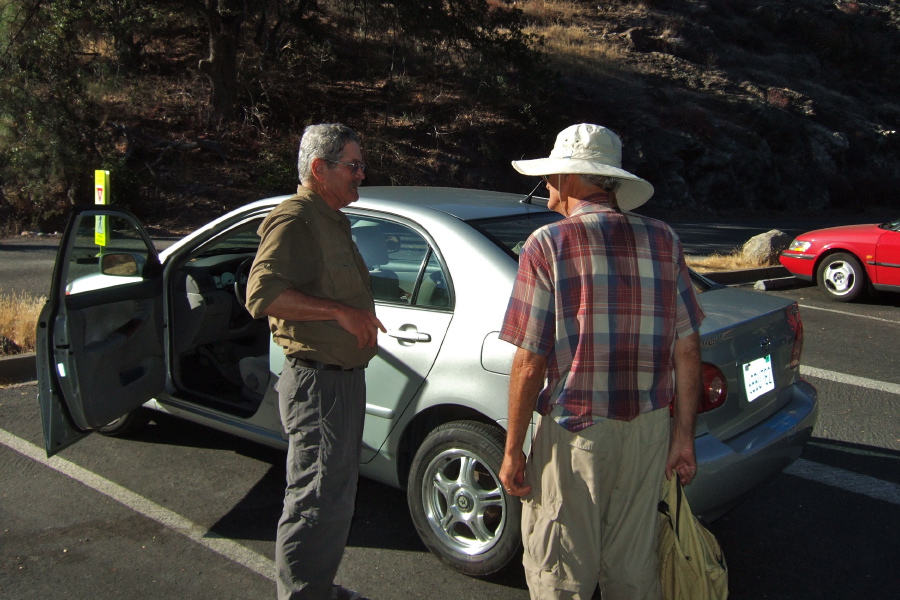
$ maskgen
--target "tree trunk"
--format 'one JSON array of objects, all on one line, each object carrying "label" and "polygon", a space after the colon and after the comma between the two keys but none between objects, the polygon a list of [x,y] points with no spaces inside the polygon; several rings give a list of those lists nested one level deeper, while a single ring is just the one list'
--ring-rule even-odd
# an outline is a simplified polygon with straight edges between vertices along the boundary
[{"label": "tree trunk", "polygon": [[200,61],[199,69],[210,78],[211,86],[211,101],[212,117],[216,120],[231,120],[235,118],[238,98],[238,84],[237,61],[241,25],[245,17],[244,2],[240,0],[204,0],[204,11],[209,27],[209,43],[210,53],[208,58]]}]

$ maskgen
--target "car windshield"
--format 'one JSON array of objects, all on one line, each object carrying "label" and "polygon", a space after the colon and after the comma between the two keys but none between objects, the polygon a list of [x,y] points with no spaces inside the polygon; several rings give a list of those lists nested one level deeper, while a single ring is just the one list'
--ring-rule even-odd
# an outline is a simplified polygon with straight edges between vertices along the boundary
[{"label": "car windshield", "polygon": [[[490,219],[469,221],[469,224],[486,236],[508,253],[512,257],[518,261],[518,256],[528,237],[537,229],[545,225],[558,221],[564,218],[558,213],[554,212],[522,214]],[[691,270],[691,277],[694,288],[697,293],[702,293],[715,286],[713,282]]]},{"label": "car windshield", "polygon": [[881,224],[879,227],[886,230],[896,231],[900,231],[900,217],[892,221]]}]

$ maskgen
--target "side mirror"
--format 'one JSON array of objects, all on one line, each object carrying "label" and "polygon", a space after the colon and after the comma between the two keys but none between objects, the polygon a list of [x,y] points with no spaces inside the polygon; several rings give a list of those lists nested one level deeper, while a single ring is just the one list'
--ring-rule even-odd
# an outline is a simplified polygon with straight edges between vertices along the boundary
[{"label": "side mirror", "polygon": [[116,254],[105,254],[101,256],[100,272],[105,275],[116,276],[138,276],[139,272],[137,260],[133,255],[125,253],[118,253]]}]

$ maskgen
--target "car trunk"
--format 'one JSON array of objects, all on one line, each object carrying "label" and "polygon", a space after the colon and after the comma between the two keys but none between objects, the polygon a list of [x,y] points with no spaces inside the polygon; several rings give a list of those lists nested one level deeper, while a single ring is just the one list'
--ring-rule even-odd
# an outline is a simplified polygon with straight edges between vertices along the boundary
[{"label": "car trunk", "polygon": [[[788,300],[763,294],[730,288],[714,288],[702,293],[701,299],[706,316],[701,329],[701,338],[703,361],[717,366],[727,378],[727,398],[724,405],[698,416],[698,434],[708,431],[727,445],[729,439],[768,418],[790,400],[790,386],[799,376],[799,369],[790,367],[796,336],[789,315],[795,304]],[[734,447],[737,453],[748,449]],[[750,400],[750,393],[759,394]],[[748,381],[752,389],[748,393]]]}]

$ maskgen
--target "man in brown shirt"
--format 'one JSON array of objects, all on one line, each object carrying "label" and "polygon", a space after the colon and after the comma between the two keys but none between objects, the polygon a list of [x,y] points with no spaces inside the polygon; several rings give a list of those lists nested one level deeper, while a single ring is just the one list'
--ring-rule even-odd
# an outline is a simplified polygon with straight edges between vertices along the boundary
[{"label": "man in brown shirt", "polygon": [[276,576],[279,600],[359,599],[359,595],[332,583],[344,552],[354,508],[365,410],[365,367],[377,351],[377,329],[386,330],[375,315],[367,268],[351,237],[349,219],[339,211],[359,198],[357,188],[365,177],[358,136],[340,123],[307,126],[300,144],[298,167],[300,183],[297,194],[276,207],[258,228],[262,241],[248,279],[247,308],[255,318],[267,315],[274,340],[285,349],[285,365],[277,385],[282,423],[290,439],[287,462],[287,487],[276,539]]}]

